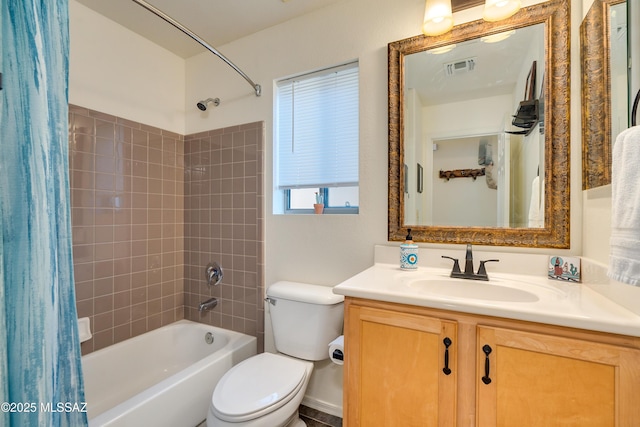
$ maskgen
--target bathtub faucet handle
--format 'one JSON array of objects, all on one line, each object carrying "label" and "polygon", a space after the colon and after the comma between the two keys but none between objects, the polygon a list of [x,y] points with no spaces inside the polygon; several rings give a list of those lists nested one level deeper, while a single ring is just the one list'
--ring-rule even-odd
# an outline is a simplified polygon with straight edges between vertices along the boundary
[{"label": "bathtub faucet handle", "polygon": [[208,264],[205,271],[205,277],[209,286],[214,286],[219,284],[222,280],[224,274],[221,266],[217,262],[213,261]]}]

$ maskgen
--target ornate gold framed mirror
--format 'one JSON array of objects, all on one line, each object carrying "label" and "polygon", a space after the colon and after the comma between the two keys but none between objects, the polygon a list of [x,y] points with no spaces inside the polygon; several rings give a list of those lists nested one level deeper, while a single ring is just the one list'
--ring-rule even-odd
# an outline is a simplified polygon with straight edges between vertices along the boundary
[{"label": "ornate gold framed mirror", "polygon": [[[510,19],[495,23],[480,20],[456,26],[448,33],[436,37],[420,36],[388,43],[389,159],[388,240],[401,242],[411,227],[414,241],[438,243],[469,243],[498,246],[568,248],[570,237],[570,172],[569,103],[570,81],[570,2],[566,0],[552,0],[522,9]],[[444,75],[465,73],[479,81],[482,68],[497,64],[514,72],[514,82],[506,82],[507,76],[469,89],[464,82],[448,84],[462,90],[447,93],[445,100],[435,101],[439,81],[446,81]],[[540,33],[537,38],[500,52],[499,59],[484,59],[483,42],[515,34],[514,40],[531,31]],[[452,158],[457,162],[446,170],[434,163],[435,153],[449,152],[453,140],[473,139],[471,149],[454,146]],[[482,205],[488,197],[498,212],[495,218],[479,219]],[[493,98],[500,98],[500,119],[482,120],[483,114],[494,109]],[[435,65],[435,78],[413,64]],[[453,49],[459,52],[449,61],[436,54]],[[496,192],[490,196],[473,197],[486,187]],[[537,221],[532,221],[531,208],[537,195]],[[501,75],[501,70],[494,68],[487,74]],[[435,213],[444,205],[451,206],[448,211]],[[510,157],[513,152],[520,153],[521,161]],[[450,122],[447,129],[437,127],[444,122]],[[525,62],[516,63],[515,57],[524,57]],[[415,177],[421,170],[424,182]],[[492,156],[487,156],[487,147],[492,147]],[[486,93],[488,86],[497,92]],[[510,191],[517,186],[524,190]]]},{"label": "ornate gold framed mirror", "polygon": [[583,190],[603,186],[611,183],[611,157],[612,145],[616,136],[628,126],[627,77],[627,55],[626,0],[595,0],[580,27],[582,78],[582,96]]}]

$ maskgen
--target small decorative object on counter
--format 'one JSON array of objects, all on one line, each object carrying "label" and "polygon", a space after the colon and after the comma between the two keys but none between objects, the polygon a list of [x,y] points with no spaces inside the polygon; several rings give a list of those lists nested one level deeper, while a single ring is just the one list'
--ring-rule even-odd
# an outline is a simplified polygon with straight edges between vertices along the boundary
[{"label": "small decorative object on counter", "polygon": [[323,212],[324,205],[323,200],[323,195],[317,192],[315,193],[316,203],[314,204],[314,208],[315,214],[322,214]]},{"label": "small decorative object on counter", "polygon": [[400,245],[400,268],[404,270],[416,270],[418,266],[418,245],[413,242],[411,233],[411,229],[408,229],[408,233],[406,237],[406,241]]},{"label": "small decorative object on counter", "polygon": [[550,279],[561,280],[572,282],[581,282],[581,259],[578,257],[571,257],[549,256],[548,272],[548,276]]}]

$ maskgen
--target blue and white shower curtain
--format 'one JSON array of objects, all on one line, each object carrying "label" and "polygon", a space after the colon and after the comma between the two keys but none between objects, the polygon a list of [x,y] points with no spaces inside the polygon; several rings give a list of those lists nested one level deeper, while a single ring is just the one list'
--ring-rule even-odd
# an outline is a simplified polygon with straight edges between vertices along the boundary
[{"label": "blue and white shower curtain", "polygon": [[0,35],[2,86],[0,93],[0,412],[0,426],[82,426],[87,424],[85,408],[73,276],[68,168],[68,55],[69,49],[68,0],[1,0]]}]

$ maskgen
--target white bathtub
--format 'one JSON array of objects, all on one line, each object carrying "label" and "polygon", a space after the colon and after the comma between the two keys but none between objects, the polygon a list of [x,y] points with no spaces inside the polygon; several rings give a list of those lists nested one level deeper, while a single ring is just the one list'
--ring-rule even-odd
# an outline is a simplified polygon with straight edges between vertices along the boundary
[{"label": "white bathtub", "polygon": [[[137,427],[142,426],[193,427],[205,419],[214,387],[224,373],[234,365],[256,353],[257,345],[255,337],[186,320],[182,320],[94,352],[82,357],[87,407],[90,427],[107,426]],[[214,342],[208,345],[204,339],[208,331],[213,334]]]}]

